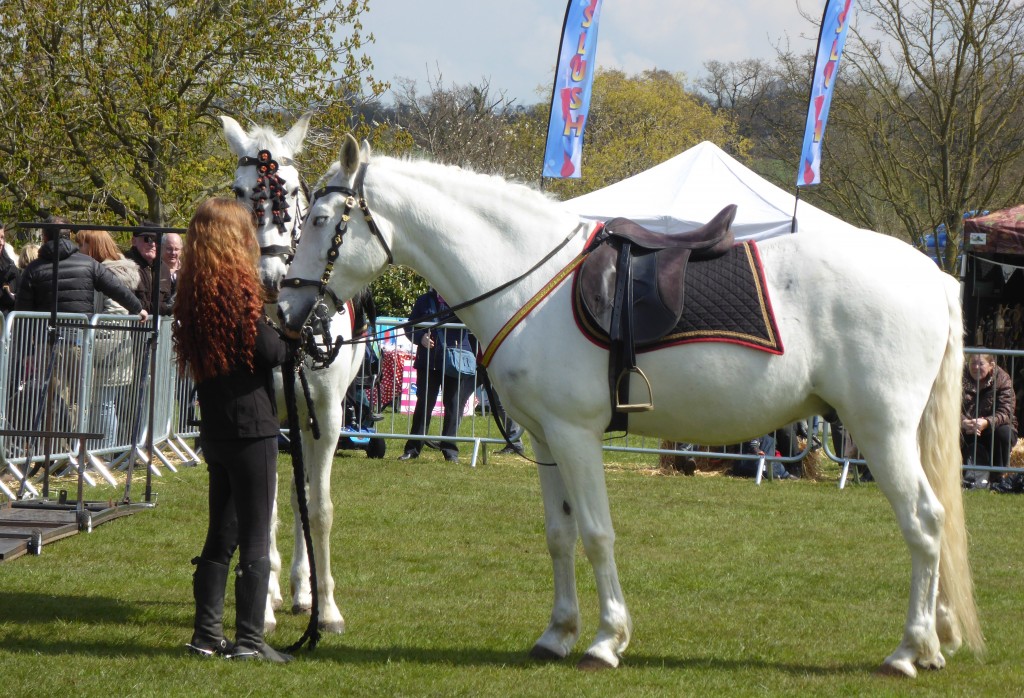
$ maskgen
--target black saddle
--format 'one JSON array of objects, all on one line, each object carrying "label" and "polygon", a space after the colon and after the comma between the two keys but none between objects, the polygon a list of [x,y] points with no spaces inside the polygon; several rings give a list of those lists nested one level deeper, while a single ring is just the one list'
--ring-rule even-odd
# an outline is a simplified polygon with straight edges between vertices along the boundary
[{"label": "black saddle", "polygon": [[646,380],[646,376],[636,367],[635,348],[656,342],[676,327],[684,309],[684,286],[686,265],[690,260],[711,259],[726,253],[736,242],[730,227],[736,213],[736,205],[729,205],[701,228],[681,234],[664,234],[651,231],[628,219],[618,218],[609,221],[591,244],[589,252],[579,268],[576,289],[576,302],[596,328],[608,335],[610,347],[610,381],[612,394],[613,416],[608,431],[625,429],[626,413],[654,409],[649,381],[647,385],[649,398],[646,403],[632,404],[624,403],[619,396],[628,394],[629,373],[637,373]]}]

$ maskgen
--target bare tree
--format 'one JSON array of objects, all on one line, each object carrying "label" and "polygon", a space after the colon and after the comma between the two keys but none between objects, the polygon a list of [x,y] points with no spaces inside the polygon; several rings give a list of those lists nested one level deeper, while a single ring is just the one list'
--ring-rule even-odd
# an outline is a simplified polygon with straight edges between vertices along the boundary
[{"label": "bare tree", "polygon": [[537,176],[541,159],[537,127],[529,111],[518,109],[505,92],[492,90],[488,80],[483,80],[477,85],[459,85],[445,86],[442,75],[438,75],[429,81],[427,94],[420,94],[414,81],[401,79],[396,94],[395,122],[411,136],[416,148],[429,154],[434,160],[517,179],[529,180]]},{"label": "bare tree", "polygon": [[827,168],[821,176],[829,199],[838,203],[862,224],[874,228],[884,218],[898,221],[907,237],[921,248],[925,237],[943,223],[950,237],[940,266],[952,272],[962,234],[962,216],[969,210],[1018,202],[1024,183],[1020,175],[1024,150],[1024,82],[1022,76],[1024,5],[1012,0],[866,0],[847,45],[826,138]]}]

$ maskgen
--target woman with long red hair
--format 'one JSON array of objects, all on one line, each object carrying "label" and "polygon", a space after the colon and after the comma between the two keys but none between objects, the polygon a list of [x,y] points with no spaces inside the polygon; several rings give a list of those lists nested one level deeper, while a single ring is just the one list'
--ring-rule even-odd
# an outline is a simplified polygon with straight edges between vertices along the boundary
[{"label": "woman with long red hair", "polygon": [[[193,591],[196,605],[194,632],[187,649],[198,655],[285,662],[292,658],[269,647],[263,640],[263,625],[270,570],[269,553],[270,518],[276,490],[279,423],[273,389],[272,369],[287,358],[287,346],[263,316],[264,298],[257,271],[258,248],[252,211],[232,199],[212,198],[200,205],[188,226],[174,307],[173,339],[180,369],[189,371],[196,384],[200,410],[200,442],[209,472],[209,526],[201,555],[194,559]],[[240,550],[235,581],[236,611],[236,638],[234,646],[224,638],[222,619],[229,563],[236,547]]]}]

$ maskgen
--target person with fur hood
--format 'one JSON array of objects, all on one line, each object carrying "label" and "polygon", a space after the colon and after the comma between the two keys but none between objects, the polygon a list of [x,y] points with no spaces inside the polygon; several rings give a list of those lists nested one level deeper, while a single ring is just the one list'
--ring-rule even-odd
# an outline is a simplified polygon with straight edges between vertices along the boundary
[{"label": "person with fur hood", "polygon": [[[120,421],[118,405],[126,405],[131,399],[129,387],[135,363],[133,353],[125,344],[123,335],[115,330],[103,329],[96,331],[94,346],[93,416],[90,421],[94,430],[105,435],[100,447],[111,447],[125,442],[126,437],[119,440],[118,429]],[[108,232],[101,230],[80,230],[76,236],[80,251],[98,261],[129,289],[138,288],[141,277],[140,270],[137,264],[123,255]],[[95,293],[93,313],[107,315],[131,315],[127,308],[98,289]]]}]

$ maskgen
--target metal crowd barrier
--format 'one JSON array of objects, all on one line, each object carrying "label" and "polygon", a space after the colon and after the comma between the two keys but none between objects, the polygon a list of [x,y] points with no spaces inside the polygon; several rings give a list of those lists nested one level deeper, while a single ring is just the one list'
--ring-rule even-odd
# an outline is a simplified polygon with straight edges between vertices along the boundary
[{"label": "metal crowd barrier", "polygon": [[[169,447],[180,462],[197,464],[198,458],[183,440],[196,434],[194,428],[186,424],[184,410],[191,387],[189,379],[179,376],[173,357],[170,331],[159,331],[152,374],[155,386],[152,424],[149,418],[149,394],[144,360],[150,333],[117,329],[141,327],[137,316],[58,314],[53,386],[53,407],[47,424],[43,419],[46,396],[46,367],[50,356],[49,313],[13,312],[3,318],[0,332],[0,429],[11,431],[96,432],[103,435],[99,441],[85,443],[87,463],[82,476],[89,485],[96,484],[91,474],[98,474],[112,486],[118,483],[109,470],[130,468],[132,458],[147,460],[143,452],[151,429],[153,433],[153,457],[172,470],[176,467],[160,448]],[[0,477],[7,473],[20,481],[23,473],[46,459],[39,437],[0,435]],[[48,474],[76,469],[81,445],[69,438],[52,441]],[[25,483],[29,496],[38,492],[30,482]],[[0,490],[11,499],[11,491],[3,484]],[[159,465],[152,463],[152,473],[160,475]]]},{"label": "metal crowd barrier", "polygon": [[[153,431],[152,473],[160,475],[160,465],[174,471],[177,464],[194,465],[201,460],[186,440],[198,438],[193,385],[187,375],[178,375],[169,331],[159,331],[153,375],[154,387],[153,420],[149,421],[148,387],[143,369],[148,332],[119,332],[108,325],[139,326],[137,316],[59,314],[58,343],[53,418],[49,425],[34,424],[46,398],[42,377],[49,354],[47,313],[14,312],[0,319],[0,430],[92,431],[104,434],[99,442],[86,444],[87,459],[86,482],[94,485],[93,473],[114,484],[110,469],[127,469],[131,458],[142,458],[149,430]],[[412,434],[412,414],[415,404],[414,347],[395,333],[395,326],[404,322],[402,318],[378,318],[378,340],[366,350],[378,363],[376,380],[362,371],[348,391],[343,439],[365,449],[370,441],[440,440],[440,400],[433,410],[428,434]],[[605,442],[604,451],[756,461],[755,482],[773,478],[770,462],[799,463],[807,454],[816,436],[828,458],[842,466],[839,487],[845,487],[851,466],[858,482],[858,469],[866,464],[852,446],[833,448],[827,423],[814,417],[804,450],[791,456],[753,455],[718,450],[664,449],[658,439],[643,439],[638,447],[621,437]],[[472,445],[471,465],[476,466],[481,453],[487,462],[486,445],[506,444],[490,415],[490,408],[478,376],[473,376],[474,388],[464,415],[480,414],[488,419],[470,421],[469,433],[444,439]],[[32,446],[26,437],[0,437],[0,473],[20,479],[23,472],[44,459],[41,446]],[[80,445],[64,438],[53,445],[51,473],[75,468]],[[964,354],[992,353],[1011,376],[1016,376],[1024,351],[969,347]],[[964,465],[965,470],[1024,473],[1024,468],[984,464],[976,458]],[[440,327],[466,330],[463,324],[448,324]],[[12,496],[0,480],[0,492]],[[38,492],[28,481],[29,496]],[[989,441],[988,452],[994,453],[994,441]],[[25,461],[32,450],[31,464]]]}]

